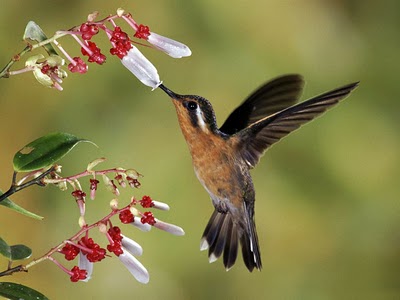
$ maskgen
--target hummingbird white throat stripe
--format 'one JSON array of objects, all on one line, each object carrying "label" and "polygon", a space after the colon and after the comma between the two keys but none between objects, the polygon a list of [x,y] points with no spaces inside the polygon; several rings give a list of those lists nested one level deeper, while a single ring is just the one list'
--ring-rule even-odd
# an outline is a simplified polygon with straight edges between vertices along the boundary
[{"label": "hummingbird white throat stripe", "polygon": [[198,121],[197,124],[199,125],[203,132],[208,132],[208,128],[206,123],[204,121],[203,114],[201,110],[200,111],[200,107],[197,107],[196,111],[197,121]]}]

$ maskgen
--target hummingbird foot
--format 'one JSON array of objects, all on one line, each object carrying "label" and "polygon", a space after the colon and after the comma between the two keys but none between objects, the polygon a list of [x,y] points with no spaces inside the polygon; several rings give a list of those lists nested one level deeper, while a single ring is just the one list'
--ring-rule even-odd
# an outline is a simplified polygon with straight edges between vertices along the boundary
[{"label": "hummingbird foot", "polygon": [[219,213],[226,214],[230,211],[229,210],[228,206],[226,202],[222,200],[221,199],[218,203],[214,203],[215,207],[215,208]]}]

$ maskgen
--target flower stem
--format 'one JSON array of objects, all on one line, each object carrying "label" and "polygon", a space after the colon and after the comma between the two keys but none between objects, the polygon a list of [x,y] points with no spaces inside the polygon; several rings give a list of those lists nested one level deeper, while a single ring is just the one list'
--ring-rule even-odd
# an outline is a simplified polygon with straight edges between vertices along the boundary
[{"label": "flower stem", "polygon": [[15,173],[14,171],[13,178],[13,182],[10,187],[4,194],[0,195],[0,202],[15,193],[30,186],[35,184],[41,186],[45,186],[46,184],[44,181],[44,177],[46,176],[55,170],[55,166],[51,167],[51,168],[44,172],[36,178],[33,179],[21,185],[16,185],[14,180],[15,180],[16,171]]},{"label": "flower stem", "polygon": [[72,34],[72,37],[79,43],[81,47],[85,49],[85,51],[90,55],[88,56],[92,56],[93,54],[93,53],[89,47],[88,47],[86,43],[84,43],[74,34]]},{"label": "flower stem", "polygon": [[82,172],[75,175],[61,178],[53,178],[55,179],[46,178],[42,181],[47,184],[49,183],[56,184],[62,182],[70,182],[81,178],[86,176],[93,175],[102,175],[110,173],[118,173],[122,172],[121,169],[115,168],[111,168],[113,169],[109,169],[98,171],[90,171],[86,170]]},{"label": "flower stem", "polygon": [[8,75],[13,76],[11,75],[16,75],[21,74],[26,72],[30,72],[30,71],[34,70],[34,67],[30,66],[28,66],[24,68],[19,70],[14,71],[10,71],[9,70]]},{"label": "flower stem", "polygon": [[46,254],[39,258],[34,260],[25,266],[26,270],[27,269],[38,263],[47,259],[61,248],[65,246],[65,244],[70,243],[75,240],[76,240],[83,234],[94,228],[106,223],[107,222],[115,215],[130,208],[130,204],[120,209],[114,210],[100,220],[90,225],[88,225],[80,229],[77,233],[67,240],[64,241],[46,253]]},{"label": "flower stem", "polygon": [[138,25],[137,24],[130,15],[126,16],[127,15],[123,15],[122,18],[136,31],[138,29]]},{"label": "flower stem", "polygon": [[0,272],[0,277],[5,276],[12,275],[13,273],[20,272],[27,272],[27,270],[25,266],[23,265],[19,265],[17,266],[12,268],[8,268],[8,269],[2,272]]},{"label": "flower stem", "polygon": [[53,42],[64,55],[74,66],[77,64],[72,58],[64,49],[59,42],[55,39],[54,38]]},{"label": "flower stem", "polygon": [[32,45],[28,44],[22,51],[15,55],[14,56],[1,71],[0,74],[0,78],[9,78],[10,74],[10,69],[15,62],[19,61],[22,56],[26,53],[31,51],[32,47]]}]

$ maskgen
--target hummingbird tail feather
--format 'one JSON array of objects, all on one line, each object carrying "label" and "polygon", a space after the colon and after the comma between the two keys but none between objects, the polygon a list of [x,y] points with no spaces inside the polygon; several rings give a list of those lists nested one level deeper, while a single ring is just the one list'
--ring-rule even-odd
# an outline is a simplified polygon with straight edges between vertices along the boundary
[{"label": "hummingbird tail feather", "polygon": [[238,229],[236,223],[235,225],[230,214],[221,213],[216,210],[215,209],[204,231],[200,246],[200,250],[204,250],[209,249],[209,262],[211,263],[215,261],[223,254],[223,259],[225,267],[227,271],[233,266],[236,260],[238,251]]},{"label": "hummingbird tail feather", "polygon": [[200,246],[200,250],[204,250],[209,249],[209,262],[211,263],[215,261],[223,254],[223,259],[224,265],[227,271],[235,264],[238,252],[239,238],[242,246],[243,258],[247,267],[251,272],[256,267],[257,269],[261,269],[261,261],[257,237],[254,225],[248,227],[248,231],[240,225],[233,222],[232,216],[228,213],[221,213],[216,210],[215,209],[206,227],[201,240]]},{"label": "hummingbird tail feather", "polygon": [[240,240],[242,248],[242,253],[243,259],[249,271],[252,272],[254,268],[261,270],[262,266],[261,257],[259,247],[258,238],[256,230],[255,223],[253,219],[249,218],[247,222],[247,226],[242,235]]}]

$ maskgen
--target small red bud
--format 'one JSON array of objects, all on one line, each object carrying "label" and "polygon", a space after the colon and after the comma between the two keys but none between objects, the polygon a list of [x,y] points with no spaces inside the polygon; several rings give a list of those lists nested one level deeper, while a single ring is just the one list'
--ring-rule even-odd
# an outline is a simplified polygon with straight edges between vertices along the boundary
[{"label": "small red bud", "polygon": [[151,196],[144,196],[143,195],[142,200],[139,201],[142,207],[145,208],[149,208],[154,206],[154,204],[151,198],[149,197]]},{"label": "small red bud", "polygon": [[79,57],[74,57],[73,59],[75,63],[75,64],[71,62],[68,66],[68,68],[71,72],[75,73],[76,72],[83,74],[87,72],[88,68],[88,67],[84,61]]},{"label": "small red bud", "polygon": [[74,190],[71,194],[76,200],[76,201],[80,200],[85,201],[86,193],[81,190]]},{"label": "small red bud", "polygon": [[134,36],[135,37],[140,39],[144,39],[147,40],[149,35],[150,35],[150,31],[149,27],[144,25],[140,24]]},{"label": "small red bud", "polygon": [[142,219],[141,217],[141,221],[144,225],[146,223],[153,226],[156,222],[155,220],[152,212],[145,212],[143,215]]},{"label": "small red bud", "polygon": [[86,279],[87,275],[87,271],[85,270],[80,270],[78,266],[74,266],[71,270],[70,276],[70,280],[73,282],[79,282],[77,281],[82,280]]},{"label": "small red bud", "polygon": [[119,218],[122,223],[127,224],[132,223],[134,220],[134,216],[130,210],[124,210],[126,211],[122,211],[119,215]]}]

